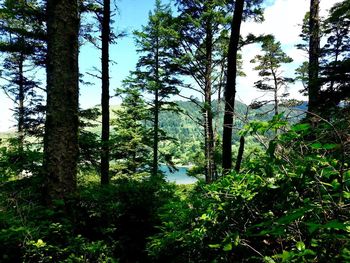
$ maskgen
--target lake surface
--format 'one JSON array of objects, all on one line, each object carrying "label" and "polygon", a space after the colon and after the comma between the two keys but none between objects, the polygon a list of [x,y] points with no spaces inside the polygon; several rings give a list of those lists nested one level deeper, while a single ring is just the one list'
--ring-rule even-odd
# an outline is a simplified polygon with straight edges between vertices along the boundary
[{"label": "lake surface", "polygon": [[178,171],[170,172],[166,165],[161,165],[160,168],[161,171],[164,172],[165,176],[165,179],[169,182],[174,182],[177,184],[191,184],[196,182],[197,180],[196,178],[188,176],[187,173],[187,167],[177,167]]}]

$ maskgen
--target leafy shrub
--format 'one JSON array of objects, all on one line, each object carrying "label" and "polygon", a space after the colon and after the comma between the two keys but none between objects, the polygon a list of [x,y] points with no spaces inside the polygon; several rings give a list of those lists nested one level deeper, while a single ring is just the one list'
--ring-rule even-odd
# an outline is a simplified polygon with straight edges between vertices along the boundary
[{"label": "leafy shrub", "polygon": [[[255,122],[246,127],[242,134],[274,132],[276,137],[268,143],[266,153],[250,159],[245,165],[240,174],[233,173],[210,185],[198,184],[189,196],[167,204],[162,211],[161,217],[163,222],[159,227],[160,232],[152,237],[148,245],[148,251],[154,262],[344,262],[348,261],[350,243],[349,178],[348,163],[341,159],[341,148],[333,135],[333,128],[329,125],[318,126],[318,131],[313,130],[310,124],[296,124],[284,133],[276,132],[281,128],[286,129],[286,123],[277,115],[272,121],[261,123]],[[318,132],[323,136],[317,136]]]}]

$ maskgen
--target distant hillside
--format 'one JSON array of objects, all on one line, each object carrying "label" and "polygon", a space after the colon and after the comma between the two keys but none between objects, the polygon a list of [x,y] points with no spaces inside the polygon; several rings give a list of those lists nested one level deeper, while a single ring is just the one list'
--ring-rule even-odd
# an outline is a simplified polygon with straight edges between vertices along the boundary
[{"label": "distant hillside", "polygon": [[[201,125],[204,121],[199,108],[195,103],[186,101],[178,101],[179,108],[181,109],[180,113],[166,112],[161,113],[160,118],[160,126],[171,136],[178,139],[182,143],[187,140],[200,139],[202,138],[201,133],[203,129]],[[234,119],[234,125],[236,129],[242,128],[245,123],[250,120],[267,120],[272,118],[273,114],[273,105],[266,105],[256,110],[250,109],[247,113],[248,106],[241,102],[237,101],[235,103],[235,112],[236,116]],[[214,117],[213,124],[214,128],[219,135],[222,133],[223,122],[224,106],[222,102],[219,106],[215,100],[213,103],[213,113]],[[299,111],[291,114],[289,116],[295,116],[301,113]],[[234,140],[239,140],[238,135],[234,133]],[[285,108],[281,108],[281,111],[291,111]]]},{"label": "distant hillside", "polygon": [[[174,142],[161,143],[160,147],[160,151],[164,153],[168,153],[175,157],[176,161],[183,164],[190,163],[196,156],[200,159],[204,159],[198,155],[203,153],[202,149],[204,141],[203,128],[203,117],[199,107],[195,103],[186,101],[177,101],[180,111],[179,113],[169,112],[162,112],[160,115],[160,127],[166,132],[168,136],[174,139]],[[252,110],[251,108],[247,113],[248,106],[236,100],[235,105],[235,111],[236,115],[234,121],[235,132],[233,134],[233,138],[234,142],[239,140],[238,130],[242,128],[247,121],[252,120],[264,120],[271,119],[273,115],[272,109],[273,109],[272,105],[267,105],[259,109]],[[222,133],[224,106],[222,102],[219,106],[215,100],[212,105],[214,118],[213,122],[214,130],[220,139]],[[99,135],[101,131],[100,122],[101,124],[101,117],[99,117],[97,121],[91,122],[95,125],[86,129]],[[115,105],[110,107],[111,119],[112,120],[117,118],[115,111],[121,109],[121,105]],[[5,133],[0,133],[0,138],[7,138],[14,135],[13,130]],[[304,103],[300,106],[295,107],[302,110],[305,108]],[[299,110],[294,113],[288,116],[300,115]],[[267,114],[263,113],[270,112]],[[293,120],[297,121],[298,119]]]},{"label": "distant hillside", "polygon": [[[177,103],[180,109],[180,113],[168,112],[164,112],[160,114],[160,127],[166,131],[170,136],[176,138],[178,142],[183,143],[190,140],[202,140],[202,135],[203,129],[201,125],[203,122],[203,118],[199,107],[195,103],[186,101],[178,101]],[[213,111],[214,119],[213,124],[215,129],[220,133],[222,129],[224,106],[223,104],[218,105],[216,101],[213,104]],[[245,114],[248,106],[240,102],[236,101],[235,110],[238,115],[243,117]],[[236,120],[237,124],[243,124],[238,120]]]}]

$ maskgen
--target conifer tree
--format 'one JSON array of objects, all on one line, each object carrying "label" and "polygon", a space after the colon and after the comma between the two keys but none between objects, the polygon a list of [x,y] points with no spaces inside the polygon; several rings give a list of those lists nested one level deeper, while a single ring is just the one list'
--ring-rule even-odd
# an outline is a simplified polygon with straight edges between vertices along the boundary
[{"label": "conifer tree", "polygon": [[109,184],[109,145],[110,127],[109,104],[110,95],[109,94],[109,56],[110,34],[110,19],[111,15],[110,6],[110,0],[104,0],[103,3],[102,33],[101,35],[102,53],[101,61],[102,93],[101,99],[102,115],[102,124],[101,147],[101,184]]},{"label": "conifer tree", "polygon": [[152,134],[149,132],[151,128],[147,127],[146,123],[150,121],[151,115],[142,96],[141,90],[136,81],[131,76],[123,82],[123,88],[116,91],[124,99],[121,105],[121,109],[115,111],[116,118],[112,120],[112,124],[114,131],[111,136],[111,145],[113,145],[111,152],[111,158],[116,161],[117,169],[117,173],[121,173],[129,175],[133,175],[137,173],[144,172],[152,163],[148,157],[152,154]]},{"label": "conifer tree", "polygon": [[[309,62],[304,62],[296,71],[297,79],[301,80],[309,96],[309,111],[315,111],[325,118],[330,114],[329,110],[334,108],[343,100],[350,96],[348,87],[349,79],[348,74],[349,62],[348,57],[349,43],[349,1],[346,0],[336,4],[332,7],[328,16],[323,22],[321,27],[318,15],[314,16],[313,22],[311,21],[309,11],[305,16],[303,21],[301,37],[305,43],[297,45],[298,48],[304,50],[309,56],[309,61],[312,59],[314,66],[310,66]],[[315,44],[316,33],[310,29],[311,24],[319,28],[319,38],[321,34],[326,40],[326,44],[320,48],[318,43]],[[317,56],[317,81],[311,81],[309,72],[315,72],[315,53]],[[313,2],[314,6],[312,11],[316,13],[318,4]],[[314,48],[317,52],[309,48],[312,41]],[[316,87],[316,90],[310,92],[310,88]],[[312,110],[313,104],[318,106]]]},{"label": "conifer tree", "polygon": [[203,102],[199,104],[197,99],[190,98],[201,110],[203,117],[204,141],[205,163],[205,176],[208,183],[216,179],[217,175],[216,168],[216,164],[214,159],[215,147],[213,120],[214,112],[212,102],[212,97],[216,90],[214,87],[221,87],[223,79],[222,74],[218,69],[223,70],[225,67],[224,58],[220,55],[223,53],[222,46],[223,41],[227,41],[227,29],[230,20],[229,11],[232,6],[225,1],[200,1],[178,0],[177,4],[179,11],[178,24],[179,22],[180,44],[178,49],[178,55],[181,59],[179,60],[183,74],[191,76],[196,83],[188,88],[197,93],[203,98]]},{"label": "conifer tree", "polygon": [[142,31],[137,31],[134,33],[136,38],[136,43],[138,47],[137,51],[140,55],[135,73],[139,82],[138,86],[148,93],[152,95],[152,101],[150,104],[150,109],[152,113],[152,119],[153,127],[152,131],[153,139],[153,151],[152,174],[155,175],[158,173],[159,152],[159,141],[165,137],[159,126],[159,115],[162,110],[177,110],[176,104],[168,100],[169,97],[178,93],[178,89],[182,82],[176,77],[177,67],[173,60],[174,56],[174,47],[176,43],[175,37],[178,33],[171,27],[173,19],[169,5],[163,5],[160,0],[156,0],[154,11],[149,14],[149,20],[147,25],[142,28]]},{"label": "conifer tree", "polygon": [[13,102],[15,106],[14,113],[17,123],[18,144],[20,149],[23,149],[25,136],[28,134],[33,135],[38,135],[40,130],[39,125],[42,124],[43,118],[42,96],[38,94],[42,88],[40,86],[40,82],[33,77],[31,73],[36,66],[42,64],[43,57],[45,57],[45,42],[44,38],[45,32],[45,27],[42,18],[42,8],[37,1],[33,0],[29,1],[19,1],[7,0],[2,3],[0,7],[0,16],[2,20],[0,27],[1,36],[0,39],[0,52],[4,52],[3,63],[3,70],[1,71],[0,78],[5,81],[2,88],[5,93]]},{"label": "conifer tree", "polygon": [[227,79],[225,90],[225,107],[223,127],[223,144],[222,163],[222,167],[225,174],[232,169],[232,140],[233,120],[235,105],[236,86],[237,68],[237,61],[238,47],[240,35],[240,30],[243,17],[244,6],[245,2],[244,0],[237,0],[235,3],[235,7],[231,25],[231,32],[229,46],[228,56]]},{"label": "conifer tree", "polygon": [[326,36],[327,42],[321,49],[320,74],[320,83],[322,87],[320,94],[320,101],[322,104],[322,112],[325,116],[330,114],[325,112],[338,106],[340,102],[350,98],[350,18],[350,0],[346,0],[336,4],[330,9],[330,14],[324,23],[323,30],[324,35]]},{"label": "conifer tree", "polygon": [[253,69],[259,71],[259,76],[263,78],[255,83],[255,87],[259,90],[273,94],[273,99],[255,102],[254,103],[260,107],[269,103],[272,102],[274,106],[273,109],[276,116],[279,112],[278,107],[279,109],[280,100],[288,95],[287,91],[281,94],[281,89],[287,90],[288,84],[293,82],[292,78],[282,76],[282,72],[281,68],[282,64],[291,63],[293,60],[284,53],[281,47],[281,43],[275,41],[274,37],[266,39],[262,45],[263,55],[256,55],[251,62],[259,64]]},{"label": "conifer tree", "polygon": [[109,159],[110,145],[109,141],[110,133],[110,78],[110,74],[109,70],[111,61],[109,53],[110,45],[115,43],[117,39],[124,36],[124,32],[117,34],[114,33],[112,27],[114,12],[111,5],[116,1],[106,0],[100,1],[84,0],[80,9],[82,13],[92,14],[93,22],[89,20],[90,16],[84,20],[84,24],[82,26],[82,36],[97,49],[101,51],[101,68],[95,70],[99,72],[96,74],[87,73],[90,75],[97,78],[101,81],[101,112],[102,116],[101,137],[100,166],[101,184],[105,185],[109,183]]},{"label": "conifer tree", "polygon": [[44,167],[47,179],[48,200],[63,199],[74,193],[76,189],[76,183],[78,152],[78,122],[79,109],[78,100],[79,95],[78,44],[79,23],[78,8],[78,1],[66,0],[47,0],[47,26],[48,42],[47,65],[47,113],[45,127],[44,150]]},{"label": "conifer tree", "polygon": [[227,55],[227,69],[226,74],[227,78],[224,95],[225,107],[223,125],[222,159],[222,167],[225,174],[232,169],[232,142],[233,120],[235,108],[236,86],[236,78],[238,74],[238,55],[241,24],[243,20],[248,18],[253,17],[258,21],[262,19],[262,12],[260,8],[261,0],[235,0],[233,16],[231,20],[231,31],[229,43],[229,49]]},{"label": "conifer tree", "polygon": [[310,0],[309,28],[309,48],[308,81],[308,94],[309,98],[308,109],[311,112],[317,112],[319,105],[319,93],[320,89],[319,76],[319,67],[320,45],[320,29],[319,6],[320,0]]}]

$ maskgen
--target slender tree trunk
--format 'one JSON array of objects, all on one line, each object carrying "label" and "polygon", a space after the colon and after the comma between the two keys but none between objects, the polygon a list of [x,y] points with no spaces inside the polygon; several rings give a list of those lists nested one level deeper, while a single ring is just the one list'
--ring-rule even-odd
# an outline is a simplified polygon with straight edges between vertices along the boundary
[{"label": "slender tree trunk", "polygon": [[[335,53],[334,62],[336,66],[337,64],[338,60],[341,50],[340,51],[341,44],[341,40],[339,39],[341,39],[339,35],[339,29],[337,29],[337,37],[335,49]],[[333,94],[334,90],[334,84],[335,82],[333,78],[332,79],[330,85],[329,91],[330,90]],[[334,106],[336,106],[335,104]]]},{"label": "slender tree trunk", "polygon": [[274,80],[274,111],[275,115],[278,115],[279,111],[278,110],[278,83],[275,71],[271,68],[271,72]]},{"label": "slender tree trunk", "polygon": [[224,171],[224,173],[228,173],[232,168],[232,139],[233,121],[235,101],[236,89],[237,62],[237,55],[241,24],[243,13],[244,4],[244,0],[237,0],[235,6],[234,14],[231,25],[231,33],[228,54],[227,80],[226,84],[224,97],[225,99],[225,107],[223,129],[222,167]]},{"label": "slender tree trunk", "polygon": [[160,111],[159,102],[159,88],[161,84],[159,78],[159,40],[157,36],[156,44],[155,67],[155,73],[156,85],[154,101],[154,125],[153,130],[154,128],[153,149],[153,160],[152,175],[156,176],[158,172],[158,154],[159,134],[159,109]]},{"label": "slender tree trunk", "polygon": [[109,53],[110,31],[110,0],[103,0],[103,10],[102,33],[101,37],[102,41],[102,55],[101,59],[102,77],[102,94],[101,98],[102,116],[101,152],[101,164],[100,168],[101,172],[101,184],[105,185],[109,183],[109,143],[110,127],[109,98],[110,100],[109,91]]},{"label": "slender tree trunk", "polygon": [[235,167],[235,171],[238,173],[239,173],[243,157],[245,144],[245,140],[244,136],[241,136],[240,139],[240,144],[238,153]]},{"label": "slender tree trunk", "polygon": [[206,58],[205,81],[205,88],[204,92],[205,96],[204,107],[204,114],[205,122],[204,120],[205,128],[205,146],[206,168],[206,182],[208,183],[212,182],[215,178],[214,177],[215,173],[214,150],[214,143],[213,120],[211,95],[212,89],[212,79],[211,81],[212,73],[212,68],[213,60],[212,56],[213,48],[213,42],[212,27],[210,19],[208,19],[206,27]]},{"label": "slender tree trunk", "polygon": [[18,95],[18,128],[17,126],[18,135],[19,149],[21,154],[22,154],[24,145],[24,132],[25,112],[25,108],[24,104],[25,96],[24,73],[24,68],[23,70],[24,64],[24,56],[22,52],[19,56],[18,66],[19,80],[18,86],[19,90]]},{"label": "slender tree trunk", "polygon": [[153,175],[157,175],[158,171],[158,148],[159,140],[158,136],[159,132],[159,92],[158,87],[155,91],[154,112],[154,128],[153,126],[154,132],[154,136],[153,141],[154,139],[153,146],[153,169],[152,173]]},{"label": "slender tree trunk", "polygon": [[319,71],[319,65],[320,43],[320,32],[319,9],[319,4],[320,0],[310,0],[310,11],[309,28],[310,32],[309,49],[309,59],[308,78],[309,76],[308,91],[309,98],[308,107],[309,112],[317,112],[317,108],[319,107],[319,83],[318,79]]},{"label": "slender tree trunk", "polygon": [[78,64],[78,34],[79,30],[78,1],[70,0],[47,0],[47,26],[48,42],[47,65],[47,113],[45,127],[44,150],[44,168],[47,178],[48,200],[59,199],[63,199],[75,193],[76,189],[76,182],[78,151],[78,104],[79,90],[78,81],[79,77]]}]

